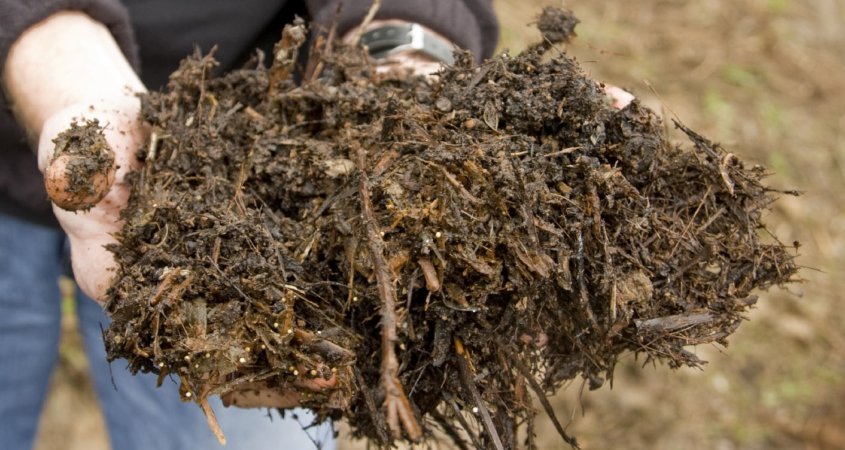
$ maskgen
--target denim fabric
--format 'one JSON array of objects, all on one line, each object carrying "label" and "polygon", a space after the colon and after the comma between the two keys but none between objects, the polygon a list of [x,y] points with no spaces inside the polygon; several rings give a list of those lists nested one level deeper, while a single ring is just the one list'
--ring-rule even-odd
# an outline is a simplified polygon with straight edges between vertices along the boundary
[{"label": "denim fabric", "polygon": [[[335,448],[332,429],[328,424],[303,431],[303,426],[310,423],[311,415],[301,409],[283,419],[275,411],[268,414],[268,410],[227,408],[216,398],[210,401],[229,443],[221,448],[207,426],[204,416],[196,404],[180,402],[177,382],[167,379],[160,388],[155,388],[156,376],[151,374],[132,376],[121,361],[107,364],[100,326],[107,327],[108,319],[96,303],[77,291],[77,308],[80,329],[90,365],[95,388],[103,410],[113,450],[186,450],[222,448],[240,450]],[[57,281],[62,270],[62,261],[66,256],[66,239],[60,231],[35,225],[0,214],[0,448],[14,450],[26,450],[32,447],[39,417],[57,356],[61,313]]]}]

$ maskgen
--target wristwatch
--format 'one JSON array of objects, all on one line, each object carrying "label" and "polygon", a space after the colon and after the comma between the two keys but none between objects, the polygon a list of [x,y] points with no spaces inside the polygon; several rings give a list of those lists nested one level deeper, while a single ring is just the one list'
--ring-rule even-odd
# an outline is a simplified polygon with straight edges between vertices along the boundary
[{"label": "wristwatch", "polygon": [[367,47],[371,56],[377,59],[382,59],[404,51],[411,50],[419,52],[446,64],[454,63],[453,51],[455,47],[452,43],[428,31],[422,26],[416,23],[409,23],[400,25],[385,25],[374,28],[362,34],[360,42]]}]

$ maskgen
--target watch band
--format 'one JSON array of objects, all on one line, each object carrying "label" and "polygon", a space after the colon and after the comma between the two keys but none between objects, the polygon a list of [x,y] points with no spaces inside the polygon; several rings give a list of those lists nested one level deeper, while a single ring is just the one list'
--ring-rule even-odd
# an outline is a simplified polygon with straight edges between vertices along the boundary
[{"label": "watch band", "polygon": [[446,64],[454,64],[453,51],[455,47],[452,43],[433,34],[417,23],[409,23],[400,25],[387,25],[374,28],[362,34],[360,42],[367,47],[371,56],[377,59],[382,59],[403,51],[412,50],[418,51]]}]

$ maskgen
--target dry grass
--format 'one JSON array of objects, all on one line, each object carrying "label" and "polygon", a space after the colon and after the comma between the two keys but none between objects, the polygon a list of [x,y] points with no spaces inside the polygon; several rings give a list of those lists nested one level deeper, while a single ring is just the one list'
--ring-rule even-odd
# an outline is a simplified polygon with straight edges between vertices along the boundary
[{"label": "dry grass", "polygon": [[[695,351],[712,362],[701,371],[646,367],[629,357],[618,369],[613,389],[582,393],[577,382],[555,400],[563,417],[573,416],[568,430],[578,436],[585,448],[677,449],[684,448],[753,449],[762,448],[845,448],[845,326],[845,313],[838,303],[838,293],[845,291],[845,282],[838,276],[845,264],[845,160],[845,108],[841,105],[845,88],[845,0],[744,0],[540,1],[501,0],[495,1],[503,26],[503,46],[516,51],[537,37],[527,26],[544,5],[564,5],[574,9],[582,20],[577,40],[569,49],[595,77],[628,88],[666,116],[677,116],[690,127],[720,141],[733,152],[769,167],[774,173],[769,182],[776,187],[801,189],[806,195],[781,200],[769,220],[773,232],[784,242],[800,241],[804,284],[763,295],[758,307],[734,337],[730,348],[702,347]],[[103,448],[102,429],[79,432],[95,409],[92,397],[78,396],[79,388],[66,357],[62,362],[45,418],[40,448],[72,448],[78,440],[87,449]],[[561,448],[550,426],[541,430],[551,448]],[[60,398],[74,398],[72,405]]]}]

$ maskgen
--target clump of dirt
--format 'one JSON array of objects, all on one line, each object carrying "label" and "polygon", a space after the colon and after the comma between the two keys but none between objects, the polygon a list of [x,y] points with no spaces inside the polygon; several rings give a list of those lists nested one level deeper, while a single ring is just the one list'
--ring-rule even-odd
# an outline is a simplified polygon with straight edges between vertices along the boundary
[{"label": "clump of dirt", "polygon": [[551,44],[566,43],[576,36],[575,29],[580,21],[571,11],[553,7],[545,7],[538,19],[537,26],[545,42]]},{"label": "clump of dirt", "polygon": [[[621,111],[612,108],[600,84],[586,77],[574,60],[539,45],[517,56],[499,56],[478,66],[467,53],[435,78],[381,79],[362,51],[333,42],[316,46],[311,57],[317,70],[295,81],[295,64],[305,33],[301,23],[286,29],[268,70],[261,65],[215,77],[212,56],[189,57],[172,76],[166,91],[145,96],[142,112],[154,131],[150,145],[138,153],[146,166],[129,178],[133,191],[114,253],[120,268],[106,308],[114,320],[105,333],[110,358],[127,358],[131,370],[178,376],[184,398],[203,404],[209,395],[224,394],[229,401],[271,405],[281,391],[324,417],[348,419],[354,433],[387,444],[396,439],[421,440],[439,427],[461,448],[516,448],[518,426],[528,425],[527,445],[534,448],[532,396],[553,416],[545,396],[575,377],[584,377],[594,389],[611,377],[619,355],[629,350],[674,366],[702,364],[685,346],[726,340],[755,300],[752,290],[790,281],[797,269],[787,248],[765,235],[762,219],[775,194],[760,182],[766,174],[678,123],[692,145],[669,143],[659,118],[636,100]],[[554,419],[562,438],[575,446],[575,442]]]},{"label": "clump of dirt", "polygon": [[115,174],[114,155],[105,138],[98,120],[90,120],[81,125],[73,121],[70,128],[59,134],[53,141],[55,146],[54,153],[45,172],[45,186],[48,194],[53,202],[63,209],[74,211],[90,209],[105,197],[114,181]]}]

